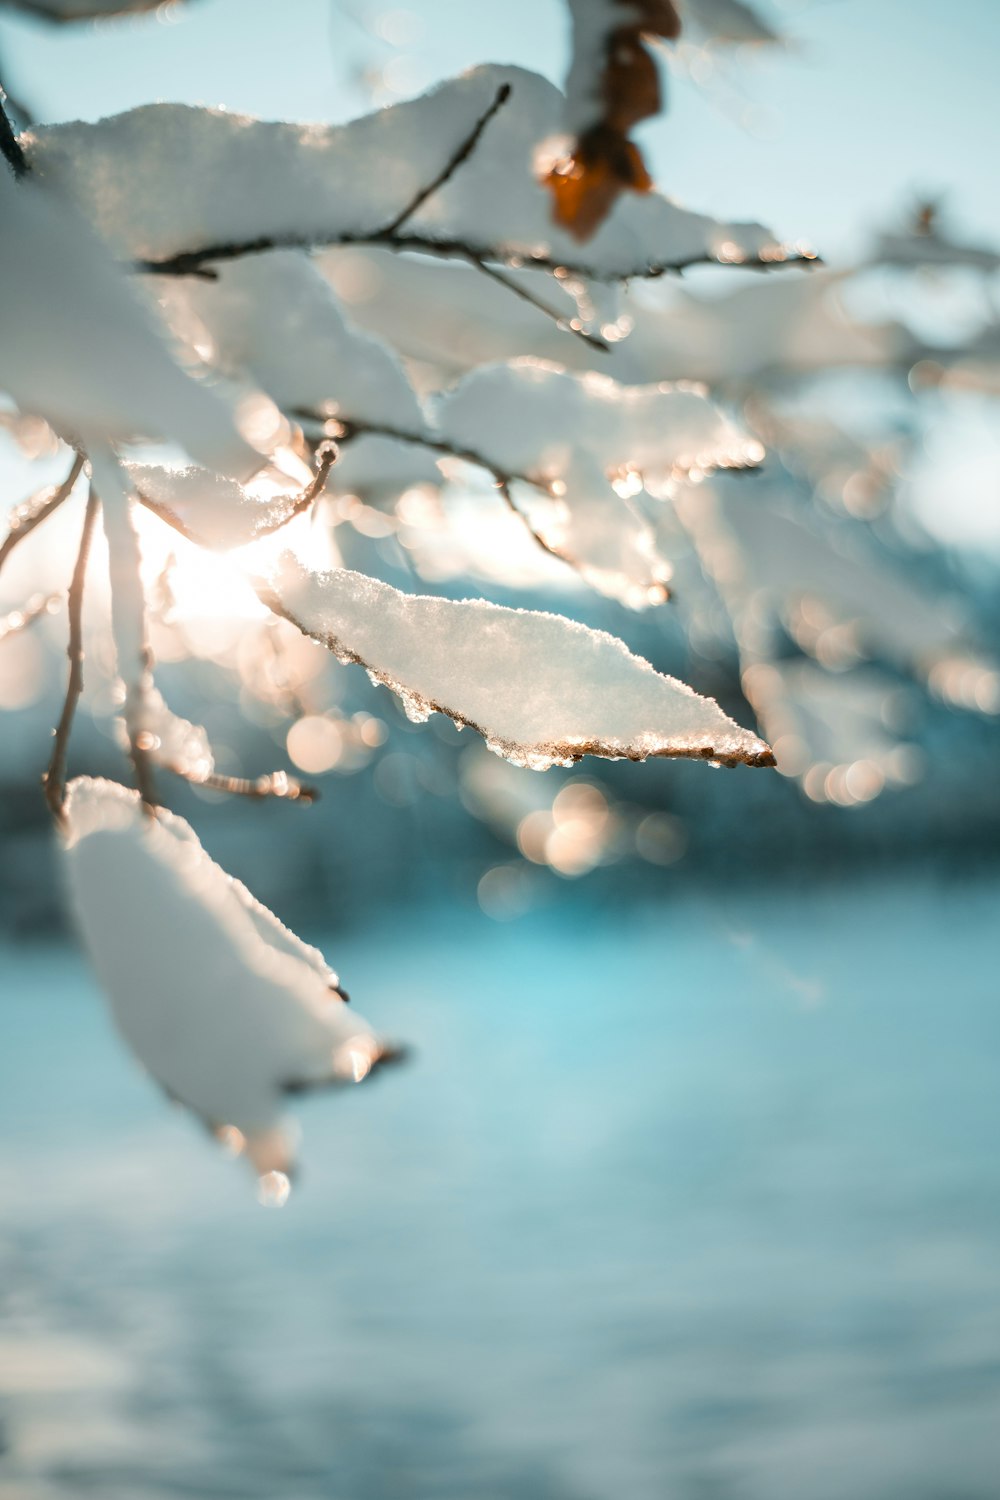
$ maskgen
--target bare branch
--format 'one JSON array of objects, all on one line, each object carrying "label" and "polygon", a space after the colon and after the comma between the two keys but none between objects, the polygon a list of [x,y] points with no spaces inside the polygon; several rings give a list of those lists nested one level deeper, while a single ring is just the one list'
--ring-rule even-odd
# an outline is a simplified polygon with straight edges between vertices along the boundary
[{"label": "bare branch", "polygon": [[382,230],[378,231],[379,236],[391,237],[414,215],[433,194],[446,184],[460,166],[464,164],[473,153],[486,126],[511,96],[511,84],[505,83],[500,86],[494,99],[486,111],[482,114],[469,134],[456,150],[440,173],[425,187],[419,190],[408,205],[401,210]]},{"label": "bare branch", "polygon": [[274,521],[263,526],[255,535],[254,540],[272,534],[309,509],[322,494],[331,470],[339,458],[339,450],[336,443],[331,440],[327,440],[317,448],[315,456],[318,462],[316,472],[312,480],[291,503],[287,512]]},{"label": "bare branch", "polygon": [[83,661],[82,613],[85,580],[93,533],[100,503],[91,484],[81,538],[68,595],[69,623],[69,640],[67,650],[70,666],[66,695],[55,735],[55,741],[48,768],[42,779],[45,797],[51,812],[58,822],[62,821],[66,787],[66,766],[69,741],[76,710],[83,687]]},{"label": "bare branch", "polygon": [[[298,495],[276,498],[271,503],[278,513],[274,519],[265,523],[254,533],[253,541],[274,534],[310,508],[323,493],[330,471],[339,458],[337,443],[327,439],[316,449],[317,469],[309,483]],[[169,507],[136,490],[135,497],[143,506],[188,539],[200,545],[205,545]],[[287,504],[287,509],[281,510],[281,503]]]},{"label": "bare branch", "polygon": [[561,314],[540,299],[535,297],[525,286],[483,260],[474,263],[481,272],[554,321],[559,329],[575,336],[591,347],[606,353],[610,352],[610,346],[604,339],[585,330],[577,320],[568,320]]},{"label": "bare branch", "polygon": [[[521,523],[541,550],[571,568],[586,580],[586,568],[571,552],[552,543],[535,527],[528,516],[517,504],[511,492],[511,485],[516,482],[527,484],[551,497],[551,488],[544,479],[503,469],[478,452],[454,446],[429,434],[396,429],[384,424],[356,423],[335,419],[342,430],[338,437],[342,444],[365,435],[382,436],[423,447],[431,451],[481,468],[491,475],[502,498],[512,513]],[[319,415],[300,409],[293,414],[304,420],[323,421]],[[666,591],[664,601],[671,596]]]},{"label": "bare branch", "polygon": [[22,607],[9,612],[6,616],[0,618],[0,642],[27,629],[37,620],[46,614],[53,613],[61,601],[61,594],[35,594]]},{"label": "bare branch", "polygon": [[8,535],[0,546],[0,570],[16,546],[39,525],[58,509],[70,495],[82,471],[84,460],[81,454],[76,454],[69,473],[64,481],[53,490],[46,489],[14,510],[8,517]]},{"label": "bare branch", "polygon": [[737,261],[721,261],[706,251],[689,257],[637,263],[626,271],[601,271],[589,265],[542,252],[529,252],[514,246],[476,244],[468,240],[399,232],[332,230],[328,233],[268,235],[242,241],[221,242],[157,259],[139,259],[131,267],[141,273],[176,276],[204,275],[210,265],[282,249],[310,249],[334,246],[371,245],[399,252],[411,251],[447,259],[461,259],[482,270],[482,262],[515,268],[527,267],[554,273],[558,270],[583,279],[610,284],[623,284],[635,279],[655,279],[699,266],[736,266],[744,270],[773,270],[785,267],[823,264],[813,252],[783,249],[780,255],[749,255]]},{"label": "bare branch", "polygon": [[193,775],[175,763],[164,763],[164,769],[194,785],[229,794],[242,796],[256,800],[278,799],[309,804],[319,799],[319,793],[316,788],[302,783],[284,771],[277,771],[252,779],[213,773],[206,775]]}]

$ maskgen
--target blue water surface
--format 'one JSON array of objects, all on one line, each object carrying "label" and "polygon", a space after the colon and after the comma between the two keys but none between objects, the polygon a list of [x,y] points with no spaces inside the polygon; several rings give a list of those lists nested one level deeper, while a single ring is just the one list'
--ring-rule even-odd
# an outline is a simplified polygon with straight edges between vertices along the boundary
[{"label": "blue water surface", "polygon": [[413,1063],[347,1093],[303,1102],[302,1179],[280,1213],[259,1208],[244,1164],[225,1159],[183,1113],[168,1106],[121,1050],[83,963],[69,949],[11,947],[0,954],[0,1499],[230,1497],[234,1500],[494,1500],[994,1500],[1000,1490],[1000,887],[873,878],[853,888],[754,890],[736,863],[731,887],[628,913],[538,913],[505,925],[435,910],[385,921],[326,946],[360,1007],[382,1031],[415,1044]]}]

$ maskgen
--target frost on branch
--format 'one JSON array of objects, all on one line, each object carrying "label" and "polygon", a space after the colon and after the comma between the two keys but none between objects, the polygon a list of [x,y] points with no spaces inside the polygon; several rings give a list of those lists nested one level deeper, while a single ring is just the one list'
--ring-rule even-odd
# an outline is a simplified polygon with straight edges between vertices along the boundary
[{"label": "frost on branch", "polygon": [[[746,262],[781,260],[789,253],[759,224],[727,224],[684,210],[657,193],[625,199],[584,249],[550,222],[548,194],[535,175],[538,148],[562,129],[563,95],[546,80],[521,68],[482,66],[423,95],[342,126],[272,123],[201,108],[167,104],[148,105],[95,124],[76,123],[46,127],[23,139],[37,173],[59,180],[120,254],[182,275],[263,249],[350,243],[383,243],[467,259],[530,262],[609,280],[647,275],[707,260],[725,259],[731,245]],[[506,83],[511,98],[484,130],[471,159],[392,233],[385,231],[436,176]]]},{"label": "frost on branch", "polygon": [[177,441],[193,457],[211,467],[242,475],[250,475],[261,461],[239,435],[232,414],[217,395],[186,374],[175,361],[152,312],[73,206],[29,176],[19,182],[4,167],[0,172],[0,260],[4,269],[4,293],[0,301],[0,387],[15,400],[21,412],[41,415],[65,437],[76,441],[127,440],[139,436]]},{"label": "frost on branch", "polygon": [[535,770],[576,762],[585,755],[642,760],[650,756],[704,758],[728,764],[771,765],[774,759],[766,743],[728,718],[714,701],[700,696],[683,683],[659,673],[616,638],[553,614],[506,608],[480,600],[457,601],[405,594],[382,582],[348,570],[324,574],[310,573],[286,553],[278,576],[258,587],[266,604],[346,661],[355,661],[401,698],[409,716],[419,722],[438,711],[479,732],[494,752]]},{"label": "frost on branch", "polygon": [[338,980],[318,951],[303,943],[207,856],[187,822],[163,810],[152,819],[142,811],[137,795],[111,782],[79,779],[69,787],[64,857],[75,918],[123,1037],[152,1076],[227,1144],[243,1145],[265,1188],[288,1191],[270,1175],[291,1173],[293,1148],[283,1120],[284,1095],[301,1089],[361,1081],[387,1053],[341,993]]},{"label": "frost on branch", "polygon": [[653,185],[640,153],[628,134],[636,124],[660,111],[662,99],[657,65],[646,43],[649,36],[677,39],[681,24],[673,0],[568,0],[573,29],[572,58],[566,89],[565,126],[575,137],[571,153],[554,164],[544,180],[553,196],[555,221],[581,242],[590,238],[625,190],[647,193]]}]

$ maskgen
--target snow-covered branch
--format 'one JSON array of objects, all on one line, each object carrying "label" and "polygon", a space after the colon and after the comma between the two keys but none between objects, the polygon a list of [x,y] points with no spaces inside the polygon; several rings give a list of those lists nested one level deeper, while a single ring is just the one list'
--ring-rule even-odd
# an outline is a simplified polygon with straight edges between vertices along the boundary
[{"label": "snow-covered branch", "polygon": [[[624,200],[585,248],[550,221],[548,195],[537,179],[537,154],[562,127],[563,97],[547,80],[524,70],[491,66],[476,69],[426,94],[342,126],[277,124],[181,105],[150,105],[96,124],[75,123],[38,129],[28,140],[35,170],[73,196],[121,257],[159,275],[192,275],[234,259],[282,248],[367,244],[504,265],[530,265],[605,282],[656,275],[711,261],[771,267],[803,257],[759,225],[726,223],[685,210],[656,193]],[[480,135],[472,161],[421,202],[397,232],[385,231],[434,182],[454,153],[455,119],[479,120],[506,85],[512,100]]]}]

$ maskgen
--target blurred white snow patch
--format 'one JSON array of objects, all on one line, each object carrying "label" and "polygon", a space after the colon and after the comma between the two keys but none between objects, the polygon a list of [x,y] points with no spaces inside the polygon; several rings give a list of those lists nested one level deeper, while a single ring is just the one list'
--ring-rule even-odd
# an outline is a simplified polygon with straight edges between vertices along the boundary
[{"label": "blurred white snow patch", "polygon": [[0,384],[23,412],[43,416],[63,437],[87,443],[127,441],[138,437],[174,441],[206,466],[246,477],[259,466],[259,458],[240,436],[232,413],[216,394],[187,374],[174,359],[152,310],[72,204],[30,177],[20,182],[5,170],[0,173],[0,254],[7,292],[0,303]]}]

